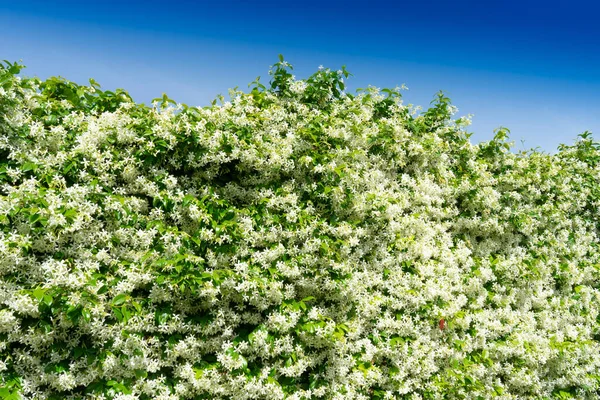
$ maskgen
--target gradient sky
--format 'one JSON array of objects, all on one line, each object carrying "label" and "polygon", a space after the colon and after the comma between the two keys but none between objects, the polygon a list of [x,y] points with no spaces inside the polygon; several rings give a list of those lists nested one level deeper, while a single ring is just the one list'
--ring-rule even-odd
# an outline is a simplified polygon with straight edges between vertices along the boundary
[{"label": "gradient sky", "polygon": [[0,59],[21,60],[27,67],[22,74],[44,78],[59,75],[82,85],[94,78],[106,89],[125,88],[137,102],[147,103],[164,92],[177,101],[192,105],[205,106],[220,93],[226,96],[228,88],[238,86],[242,90],[259,75],[265,84],[269,81],[268,70],[281,52],[293,66],[297,78],[306,78],[321,65],[334,69],[345,65],[354,76],[348,80],[349,91],[372,85],[382,88],[406,84],[405,102],[426,107],[437,91],[444,90],[459,109],[459,115],[473,114],[472,141],[491,140],[494,128],[504,126],[510,129],[515,151],[533,148],[553,154],[560,143],[572,144],[583,131],[592,131],[597,142],[600,138],[600,11],[595,1],[410,1],[380,2],[324,1],[170,1],[22,1],[0,2]]}]

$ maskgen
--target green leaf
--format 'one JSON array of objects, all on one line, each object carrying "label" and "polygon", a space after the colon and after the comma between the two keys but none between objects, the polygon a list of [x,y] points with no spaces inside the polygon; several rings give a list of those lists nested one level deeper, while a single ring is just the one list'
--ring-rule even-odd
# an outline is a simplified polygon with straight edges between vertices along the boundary
[{"label": "green leaf", "polygon": [[128,296],[127,294],[119,294],[114,298],[112,302],[113,306],[118,306],[122,304],[127,300]]},{"label": "green leaf", "polygon": [[117,320],[120,322],[123,320],[123,316],[120,310],[121,309],[115,308],[114,307],[113,312]]},{"label": "green leaf", "polygon": [[103,285],[98,289],[97,294],[99,295],[103,294],[107,292],[108,292],[108,287],[107,285]]},{"label": "green leaf", "polygon": [[98,88],[102,87],[92,78],[91,79],[90,77],[89,82],[92,87]]},{"label": "green leaf", "polygon": [[138,313],[141,313],[142,309],[142,307],[140,303],[136,302],[132,302],[133,307],[135,308]]},{"label": "green leaf", "polygon": [[74,161],[72,161],[63,168],[63,173],[66,174],[74,167],[76,166],[76,162]]},{"label": "green leaf", "polygon": [[36,213],[29,216],[29,221],[32,225],[33,224],[38,221],[41,217],[41,215]]},{"label": "green leaf", "polygon": [[35,171],[38,167],[35,163],[31,162],[25,162],[22,167],[21,169],[23,172],[32,171],[32,170]]},{"label": "green leaf", "polygon": [[42,288],[36,288],[32,293],[33,295],[38,301],[42,299],[43,298],[46,291],[46,289]]},{"label": "green leaf", "polygon": [[53,297],[50,295],[44,295],[43,298],[43,303],[47,305],[47,306],[51,306],[53,303]]},{"label": "green leaf", "polygon": [[136,369],[134,372],[136,377],[139,378],[147,378],[148,374],[149,373],[145,370],[140,369]]},{"label": "green leaf", "polygon": [[121,307],[121,311],[125,321],[129,320],[131,318],[131,314],[127,306],[124,305]]}]

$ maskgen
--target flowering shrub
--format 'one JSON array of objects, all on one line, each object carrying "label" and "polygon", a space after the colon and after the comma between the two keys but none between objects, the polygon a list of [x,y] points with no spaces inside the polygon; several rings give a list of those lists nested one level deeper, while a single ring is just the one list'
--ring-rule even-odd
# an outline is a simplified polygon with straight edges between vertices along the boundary
[{"label": "flowering shrub", "polygon": [[448,399],[598,399],[600,384],[600,254],[599,250],[600,148],[586,131],[573,146],[562,145],[555,156],[534,151],[511,153],[507,129],[499,129],[494,139],[473,146],[465,129],[469,118],[454,119],[456,110],[441,92],[427,111],[403,105],[399,89],[366,88],[355,95],[344,92],[348,72],[321,69],[306,80],[297,80],[282,57],[272,68],[269,88],[256,79],[249,94],[231,89],[231,99],[202,108],[178,104],[165,96],[149,106],[135,103],[124,90],[102,91],[95,81],[84,87],[57,77],[46,80],[18,77],[22,66],[6,62],[0,69],[0,397],[7,399]]}]

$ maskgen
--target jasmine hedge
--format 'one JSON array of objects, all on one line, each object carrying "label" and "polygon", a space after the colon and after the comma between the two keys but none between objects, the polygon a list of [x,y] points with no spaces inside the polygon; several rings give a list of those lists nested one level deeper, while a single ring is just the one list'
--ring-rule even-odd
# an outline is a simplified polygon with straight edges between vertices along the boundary
[{"label": "jasmine hedge", "polygon": [[0,397],[7,399],[491,399],[597,399],[600,395],[600,254],[599,249],[600,147],[586,131],[573,146],[561,145],[554,156],[534,151],[511,152],[507,129],[499,129],[493,140],[474,145],[469,141],[468,118],[454,118],[456,109],[442,92],[425,112],[402,103],[400,90],[369,87],[353,95],[345,92],[346,70],[320,69],[306,80],[297,80],[282,57],[272,68],[269,88],[256,79],[248,93],[231,89],[230,98],[202,108],[176,103],[165,95],[150,106],[135,103],[125,90],[103,91],[93,79],[87,87],[56,77],[44,81],[19,76],[22,64],[6,62],[0,67]]}]

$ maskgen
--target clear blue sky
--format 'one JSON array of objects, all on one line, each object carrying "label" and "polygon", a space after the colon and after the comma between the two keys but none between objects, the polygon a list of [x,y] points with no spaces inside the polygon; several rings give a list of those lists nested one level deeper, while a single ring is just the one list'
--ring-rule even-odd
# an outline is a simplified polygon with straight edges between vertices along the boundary
[{"label": "clear blue sky", "polygon": [[137,102],[148,102],[165,92],[176,101],[204,107],[220,93],[226,95],[228,88],[238,86],[243,90],[259,75],[265,84],[269,80],[268,69],[281,53],[294,65],[297,78],[306,78],[321,65],[335,69],[345,65],[354,76],[348,82],[351,91],[369,84],[383,88],[406,84],[410,90],[404,93],[405,102],[427,106],[438,90],[444,90],[459,109],[459,115],[473,114],[472,141],[490,140],[494,127],[509,127],[516,150],[535,147],[554,154],[559,143],[572,144],[579,134],[589,129],[600,142],[600,10],[595,1],[420,1],[359,2],[345,1],[170,1],[34,1],[0,2],[0,59],[21,60],[27,67],[22,74],[43,78],[58,75],[84,85],[93,77],[106,89],[125,88]]}]

